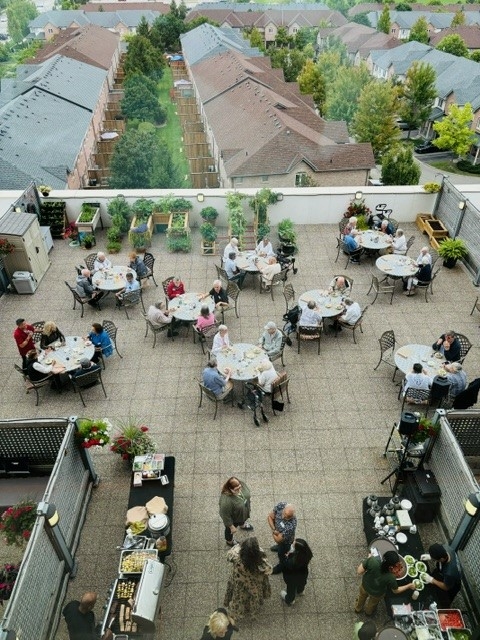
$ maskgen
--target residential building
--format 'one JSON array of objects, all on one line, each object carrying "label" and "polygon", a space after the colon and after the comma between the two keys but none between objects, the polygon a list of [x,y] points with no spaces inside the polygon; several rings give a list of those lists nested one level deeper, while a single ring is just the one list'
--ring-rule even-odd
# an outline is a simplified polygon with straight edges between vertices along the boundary
[{"label": "residential building", "polygon": [[[428,11],[424,9],[416,11],[402,11],[392,10],[389,12],[390,16],[390,30],[389,35],[400,40],[408,40],[412,28],[418,20],[422,17],[426,19],[429,36],[433,36],[450,28],[453,20],[456,14],[456,11],[449,12],[442,8],[442,12],[432,11],[430,6]],[[480,11],[465,11],[465,21],[467,25],[480,25]],[[372,27],[377,28],[382,10],[368,12],[367,16]]]},{"label": "residential building", "polygon": [[339,40],[345,45],[351,63],[358,66],[362,60],[366,60],[372,50],[387,50],[398,46],[401,44],[398,40],[371,27],[352,22],[346,24],[336,28],[320,28],[317,40],[318,48],[321,52],[322,48],[328,47],[333,38]]},{"label": "residential building", "polygon": [[480,50],[480,25],[459,25],[459,26],[443,30],[431,36],[429,40],[429,44],[434,47],[438,45],[442,39],[450,35],[459,35],[465,43],[467,48],[471,52]]}]

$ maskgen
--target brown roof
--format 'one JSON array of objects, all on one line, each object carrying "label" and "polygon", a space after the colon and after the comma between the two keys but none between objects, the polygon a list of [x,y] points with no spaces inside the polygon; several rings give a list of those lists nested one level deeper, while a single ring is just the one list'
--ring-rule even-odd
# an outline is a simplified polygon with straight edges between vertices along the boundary
[{"label": "brown roof", "polygon": [[[465,3],[457,4],[451,4],[433,5],[417,3],[408,3],[413,11],[421,11],[430,12],[434,11],[449,12],[455,13],[461,9],[463,11],[478,11],[478,4],[474,3],[470,4]],[[360,3],[350,8],[347,13],[350,18],[361,13],[367,13],[373,11],[377,11],[381,12],[385,7],[385,3]],[[390,10],[394,10],[398,3],[394,2],[395,3],[386,3]]]},{"label": "brown roof", "polygon": [[79,7],[79,9],[88,12],[97,12],[101,10],[106,12],[110,12],[126,10],[148,10],[158,12],[165,14],[169,13],[170,9],[170,5],[165,3],[152,1],[153,2],[137,2],[120,1],[116,2],[89,2]]},{"label": "brown roof", "polygon": [[238,28],[255,26],[263,28],[268,24],[273,23],[277,26],[289,26],[296,23],[308,27],[316,27],[322,22],[329,22],[334,26],[338,26],[347,22],[346,18],[338,11],[321,9],[310,9],[306,11],[273,9],[252,11],[233,11],[227,8],[218,8],[212,3],[212,8],[208,7],[194,8],[189,12],[186,18],[187,23],[200,16],[207,17],[221,25],[227,25],[233,28]]},{"label": "brown roof", "polygon": [[457,27],[450,27],[432,35],[429,40],[429,45],[436,47],[440,41],[448,35],[459,35],[464,41],[468,49],[473,50],[480,49],[480,27],[477,25],[466,26],[468,25],[460,25]]},{"label": "brown roof", "polygon": [[50,41],[37,51],[34,57],[28,60],[26,64],[37,64],[43,62],[55,55],[60,55],[107,70],[111,67],[114,55],[119,46],[119,35],[96,25],[91,24],[81,27],[69,28],[61,31]]},{"label": "brown roof", "polygon": [[367,58],[371,50],[380,50],[389,49],[402,45],[401,41],[387,34],[382,33],[371,27],[351,22],[334,29],[323,30],[322,37],[333,36],[338,37],[346,47],[349,54],[356,55],[358,52],[363,59]]}]

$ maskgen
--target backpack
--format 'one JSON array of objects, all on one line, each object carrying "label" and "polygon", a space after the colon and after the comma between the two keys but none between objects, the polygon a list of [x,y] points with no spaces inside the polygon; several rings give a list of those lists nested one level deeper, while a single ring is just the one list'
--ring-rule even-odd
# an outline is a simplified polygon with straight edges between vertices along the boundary
[{"label": "backpack", "polygon": [[[301,308],[297,305],[291,309],[284,314],[283,317],[285,324],[283,328],[283,331],[287,336],[291,333],[295,333],[297,326],[301,313]],[[287,344],[291,345],[287,339]]]}]

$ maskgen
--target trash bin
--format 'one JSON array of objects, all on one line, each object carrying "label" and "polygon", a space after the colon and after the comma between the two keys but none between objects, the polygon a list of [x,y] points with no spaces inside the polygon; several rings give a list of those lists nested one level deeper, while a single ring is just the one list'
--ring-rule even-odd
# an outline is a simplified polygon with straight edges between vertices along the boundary
[{"label": "trash bin", "polygon": [[18,294],[33,294],[36,290],[38,284],[32,273],[25,271],[17,271],[13,273],[12,282]]}]

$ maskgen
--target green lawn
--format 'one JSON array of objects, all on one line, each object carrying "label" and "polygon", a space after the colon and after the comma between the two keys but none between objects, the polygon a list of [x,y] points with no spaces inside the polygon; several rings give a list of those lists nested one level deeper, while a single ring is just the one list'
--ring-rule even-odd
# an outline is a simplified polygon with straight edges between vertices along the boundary
[{"label": "green lawn", "polygon": [[183,151],[182,135],[183,135],[179,117],[176,114],[176,105],[170,101],[170,89],[172,88],[173,82],[171,69],[167,67],[162,78],[158,84],[160,103],[166,108],[167,114],[167,118],[166,125],[157,129],[157,134],[161,140],[163,140],[169,148],[172,158],[179,168],[180,172],[182,176],[188,176],[184,183],[184,188],[190,188],[191,186],[189,167],[188,161]]}]

